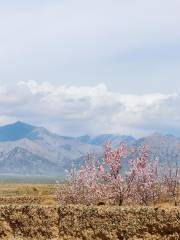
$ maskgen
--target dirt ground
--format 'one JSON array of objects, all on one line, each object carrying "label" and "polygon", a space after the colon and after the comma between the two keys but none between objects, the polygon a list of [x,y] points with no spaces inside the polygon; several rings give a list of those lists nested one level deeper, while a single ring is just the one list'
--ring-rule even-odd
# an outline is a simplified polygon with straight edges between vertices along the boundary
[{"label": "dirt ground", "polygon": [[118,240],[116,239],[124,240],[128,239],[135,240],[139,239],[144,240],[176,240],[180,239],[180,208],[166,207],[137,207],[99,206],[86,206],[74,205],[63,207],[58,205],[54,197],[55,186],[50,184],[0,184],[0,239],[17,240],[25,240],[29,239],[38,240],[56,240],[60,239],[65,240]]}]

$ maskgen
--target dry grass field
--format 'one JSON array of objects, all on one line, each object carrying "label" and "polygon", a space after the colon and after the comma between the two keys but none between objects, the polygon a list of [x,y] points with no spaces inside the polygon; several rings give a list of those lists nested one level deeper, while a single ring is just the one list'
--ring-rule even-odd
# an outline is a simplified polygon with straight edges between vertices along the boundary
[{"label": "dry grass field", "polygon": [[114,206],[83,206],[79,205],[75,206],[71,205],[65,207],[59,206],[54,197],[55,185],[51,184],[4,184],[0,184],[0,239],[9,240],[26,240],[30,239],[37,240],[81,240],[124,240],[128,239],[133,240],[176,240],[180,239],[180,209],[172,207],[169,203],[163,203],[160,205],[155,207],[130,207],[126,206],[122,207]]},{"label": "dry grass field", "polygon": [[53,205],[57,205],[57,202],[54,197],[55,188],[55,184],[34,184],[10,183],[3,183],[1,184],[0,185],[0,205],[14,204],[19,205],[27,204],[30,205],[47,205],[45,206]]}]

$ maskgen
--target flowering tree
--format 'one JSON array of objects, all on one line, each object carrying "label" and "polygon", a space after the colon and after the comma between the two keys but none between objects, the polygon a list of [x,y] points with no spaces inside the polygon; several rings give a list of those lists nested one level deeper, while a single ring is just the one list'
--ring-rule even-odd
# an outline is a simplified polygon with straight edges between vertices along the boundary
[{"label": "flowering tree", "polygon": [[85,162],[86,163],[81,166],[79,170],[75,169],[73,169],[69,172],[68,177],[68,183],[65,185],[60,184],[57,188],[56,195],[58,199],[61,204],[89,204],[96,203],[101,200],[103,191],[102,190],[102,186],[98,181],[98,170],[97,163],[90,154]]},{"label": "flowering tree", "polygon": [[[81,166],[79,170],[74,169],[69,172],[68,184],[58,186],[56,195],[61,204],[67,204],[71,203],[76,204],[95,204],[109,200],[117,203],[122,206],[124,199],[130,198],[136,201],[137,203],[147,205],[151,202],[155,202],[159,198],[160,192],[160,183],[158,173],[157,161],[148,162],[148,152],[146,147],[141,147],[140,155],[137,159],[130,161],[128,171],[123,174],[121,173],[122,167],[122,159],[126,154],[126,150],[124,144],[120,144],[120,146],[114,149],[111,142],[105,143],[104,156],[102,162],[95,160],[92,155],[88,155],[88,158],[85,163]],[[173,194],[174,194],[175,185],[177,190],[177,185],[172,180],[169,175],[166,175],[166,184]]]},{"label": "flowering tree", "polygon": [[178,165],[177,166],[177,163],[175,167],[169,166],[171,165],[166,166],[163,170],[163,181],[165,188],[166,192],[168,193],[169,197],[173,199],[175,207],[176,205],[177,207],[179,189],[179,185],[180,177]]},{"label": "flowering tree", "polygon": [[120,173],[120,172],[122,168],[122,156],[123,158],[125,152],[125,148],[124,144],[120,144],[120,145],[117,149],[113,149],[112,144],[111,142],[107,142],[105,145],[103,163],[100,165],[99,172],[100,179],[102,179],[104,183],[107,187],[108,192],[107,193],[107,198],[112,199],[113,199],[118,202],[119,205],[122,205],[125,196],[126,190],[124,179],[124,178]]},{"label": "flowering tree", "polygon": [[152,200],[153,202],[158,198],[160,191],[158,182],[157,161],[153,161],[152,164],[148,163],[148,155],[147,146],[146,148],[145,146],[141,148],[140,155],[136,160],[132,160],[130,163],[130,169],[128,173],[128,178],[131,183],[131,187],[130,191],[131,197],[132,199],[136,200],[136,202],[141,204],[148,205]]},{"label": "flowering tree", "polygon": [[80,200],[80,195],[77,194],[80,192],[80,186],[78,182],[78,173],[76,169],[72,169],[69,173],[68,171],[67,181],[65,183],[61,183],[57,182],[55,195],[56,195],[57,200],[63,205],[70,204],[78,204],[78,203]]}]

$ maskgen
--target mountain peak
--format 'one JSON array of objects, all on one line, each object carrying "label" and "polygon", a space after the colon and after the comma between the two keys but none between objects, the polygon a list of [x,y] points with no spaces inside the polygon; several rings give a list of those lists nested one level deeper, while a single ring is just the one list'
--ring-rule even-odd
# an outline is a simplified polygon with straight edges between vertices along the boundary
[{"label": "mountain peak", "polygon": [[3,126],[0,127],[0,141],[15,141],[24,138],[31,132],[36,128],[35,126],[28,124],[25,123],[20,121],[16,121],[18,122],[13,123]]},{"label": "mountain peak", "polygon": [[34,127],[34,128],[36,127],[32,125],[21,121],[16,121],[16,122],[6,125],[7,127],[9,125],[14,126],[12,125],[19,126],[25,126]]}]

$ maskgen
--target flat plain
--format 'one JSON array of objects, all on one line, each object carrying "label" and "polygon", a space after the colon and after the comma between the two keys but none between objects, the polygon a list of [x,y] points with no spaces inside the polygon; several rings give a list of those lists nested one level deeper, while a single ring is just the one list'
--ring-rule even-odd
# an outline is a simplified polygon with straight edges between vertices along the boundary
[{"label": "flat plain", "polygon": [[57,202],[55,198],[55,188],[56,188],[55,184],[32,184],[12,183],[1,183],[0,186],[0,205],[5,205],[12,204],[21,205],[25,204],[32,205],[32,204],[37,205],[47,205],[45,206],[53,205],[57,205]]}]

